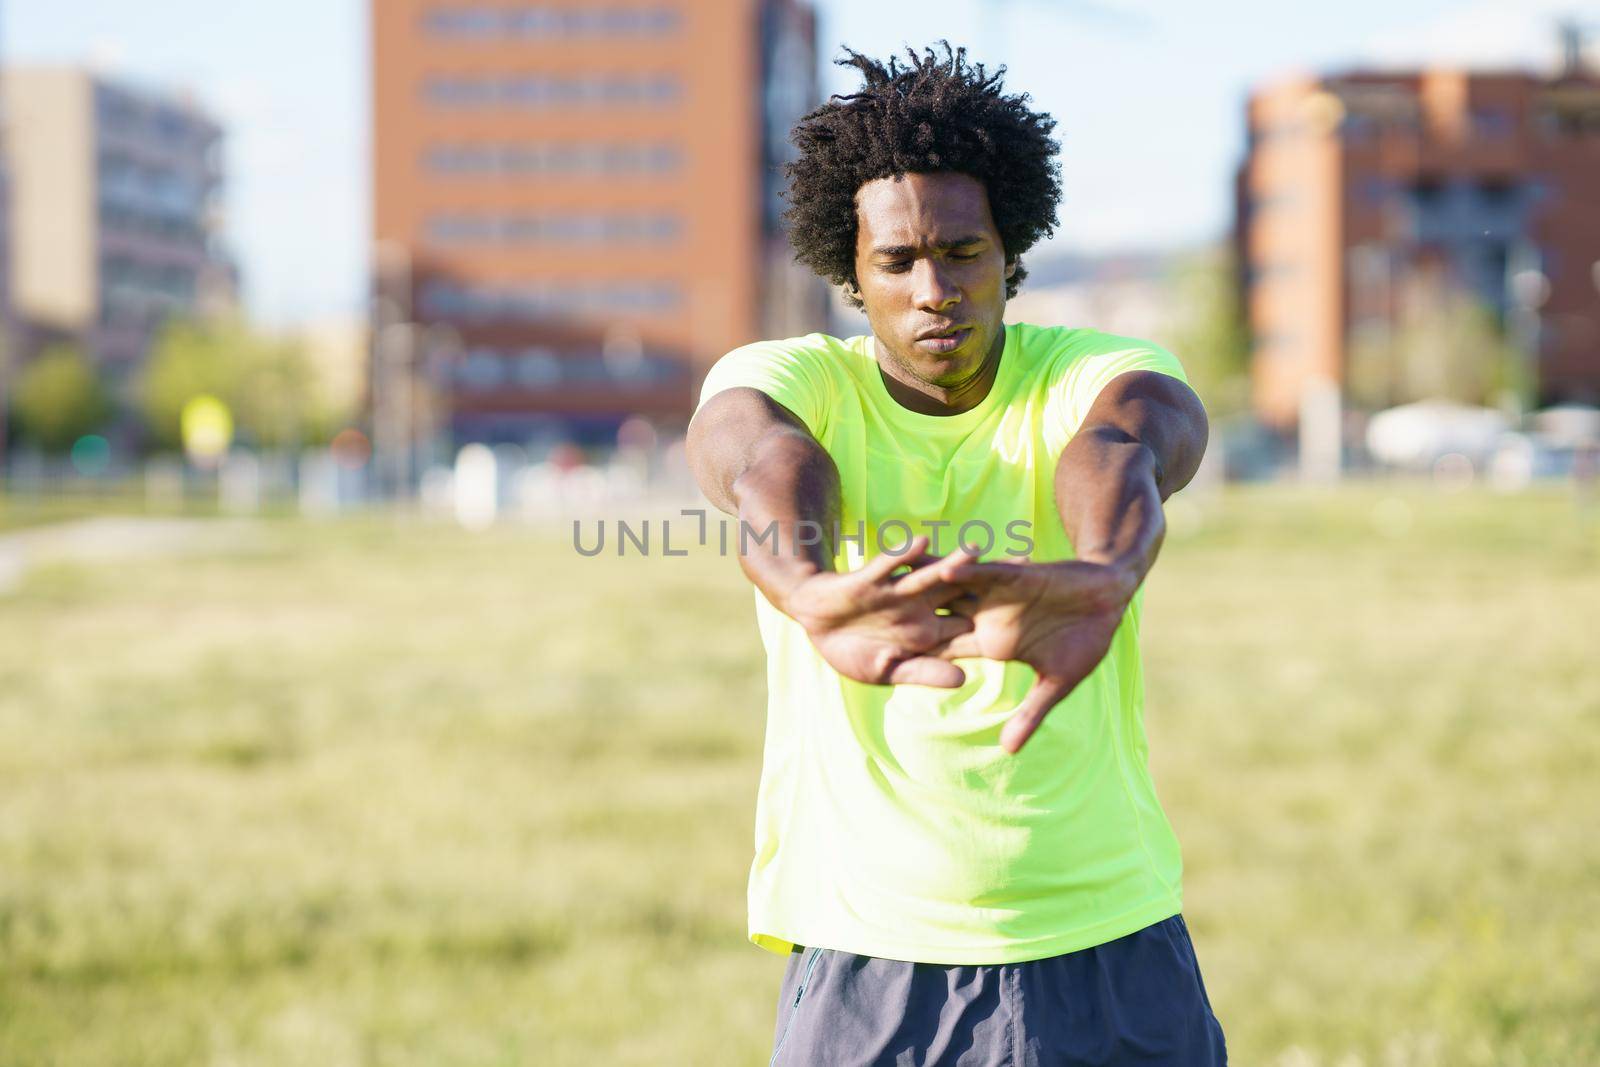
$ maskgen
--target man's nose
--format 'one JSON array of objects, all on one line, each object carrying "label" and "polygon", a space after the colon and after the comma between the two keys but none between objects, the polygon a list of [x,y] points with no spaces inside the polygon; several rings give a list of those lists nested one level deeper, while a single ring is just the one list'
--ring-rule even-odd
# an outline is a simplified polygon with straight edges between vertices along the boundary
[{"label": "man's nose", "polygon": [[915,286],[915,300],[919,308],[931,310],[942,310],[958,302],[961,297],[959,288],[955,286],[945,270],[936,260],[930,258],[916,261],[913,267],[913,278]]}]

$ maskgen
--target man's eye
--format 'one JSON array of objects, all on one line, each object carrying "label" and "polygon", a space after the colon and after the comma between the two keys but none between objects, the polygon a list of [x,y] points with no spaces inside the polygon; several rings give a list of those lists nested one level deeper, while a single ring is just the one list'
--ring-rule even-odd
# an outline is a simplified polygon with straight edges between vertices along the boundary
[{"label": "man's eye", "polygon": [[954,253],[951,258],[961,261],[970,261],[979,258],[980,253],[975,252],[969,253]]},{"label": "man's eye", "polygon": [[909,264],[905,262],[895,262],[891,263],[883,264],[881,269],[887,272],[894,273],[899,273],[904,271],[908,268]]}]

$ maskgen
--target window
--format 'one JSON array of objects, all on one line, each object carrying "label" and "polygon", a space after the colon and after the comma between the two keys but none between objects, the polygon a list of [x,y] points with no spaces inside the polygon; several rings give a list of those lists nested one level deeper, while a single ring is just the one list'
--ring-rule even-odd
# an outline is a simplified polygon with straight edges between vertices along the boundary
[{"label": "window", "polygon": [[1354,144],[1364,144],[1373,140],[1382,131],[1382,123],[1376,116],[1359,111],[1349,111],[1341,127],[1341,133],[1346,142]]},{"label": "window", "polygon": [[1540,111],[1536,124],[1545,140],[1575,139],[1600,134],[1600,106],[1587,106],[1564,103],[1550,104]]},{"label": "window", "polygon": [[512,177],[526,175],[592,176],[597,175],[661,174],[679,170],[683,161],[682,149],[671,143],[585,142],[516,142],[479,144],[435,144],[424,150],[421,162],[425,170],[439,175]]},{"label": "window", "polygon": [[446,214],[429,217],[425,229],[427,241],[436,244],[661,244],[676,240],[682,232],[681,220],[675,215],[666,213],[564,213],[558,214],[507,215]]},{"label": "window", "polygon": [[1481,181],[1478,187],[1478,195],[1486,205],[1496,208],[1502,208],[1512,203],[1516,195],[1516,183],[1511,177],[1492,177]]},{"label": "window", "polygon": [[1358,202],[1367,207],[1377,207],[1390,203],[1397,190],[1397,185],[1390,180],[1379,176],[1368,175],[1361,178],[1356,187],[1356,195]]},{"label": "window", "polygon": [[575,4],[567,5],[517,5],[435,8],[423,14],[423,27],[431,36],[470,41],[475,40],[487,41],[507,37],[539,38],[608,37],[661,37],[677,32],[683,23],[679,9],[665,5],[639,6],[610,5],[601,7]]},{"label": "window", "polygon": [[1443,180],[1435,176],[1422,176],[1417,181],[1412,190],[1413,196],[1420,205],[1427,206],[1439,203],[1443,198],[1445,191],[1445,186]]},{"label": "window", "polygon": [[1515,121],[1511,111],[1501,107],[1480,107],[1471,110],[1471,122],[1473,134],[1477,137],[1488,140],[1500,140],[1508,138],[1515,132]]},{"label": "window", "polygon": [[515,377],[518,386],[529,389],[538,389],[557,384],[561,381],[562,375],[561,363],[549,349],[536,346],[525,349],[517,359]]},{"label": "window", "polygon": [[504,366],[500,354],[492,348],[481,347],[470,350],[460,365],[458,375],[460,383],[469,390],[478,391],[492,391],[502,383]]},{"label": "window", "polygon": [[530,109],[584,106],[658,106],[678,100],[682,85],[676,76],[665,74],[643,75],[620,73],[603,75],[490,77],[480,76],[438,76],[427,79],[423,86],[423,98],[432,106],[446,108],[512,107]]},{"label": "window", "polygon": [[489,219],[457,216],[433,216],[426,221],[425,234],[427,241],[436,244],[458,244],[484,242],[492,239],[493,235]]},{"label": "window", "polygon": [[636,314],[641,315],[661,314],[678,308],[683,301],[680,286],[671,282],[623,281],[588,283],[562,283],[543,281],[497,286],[434,281],[422,289],[420,304],[424,313],[431,318],[456,319],[475,321],[528,321],[586,315]]},{"label": "window", "polygon": [[191,124],[181,115],[171,110],[161,109],[155,116],[155,129],[158,136],[163,140],[174,143],[181,143],[187,139],[192,131]]},{"label": "window", "polygon": [[131,99],[104,85],[97,85],[95,91],[96,118],[101,123],[111,127],[128,127],[139,119],[139,110]]}]

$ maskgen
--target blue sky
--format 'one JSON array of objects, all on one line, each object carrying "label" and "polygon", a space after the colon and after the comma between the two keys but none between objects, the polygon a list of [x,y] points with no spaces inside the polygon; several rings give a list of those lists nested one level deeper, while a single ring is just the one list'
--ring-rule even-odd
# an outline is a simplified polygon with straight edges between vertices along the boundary
[{"label": "blue sky", "polygon": [[[1547,64],[1555,54],[1553,17],[1572,11],[1600,24],[1594,0],[1356,0],[1314,5],[1231,0],[818,0],[823,57],[835,56],[841,42],[873,55],[946,37],[981,61],[1006,63],[1010,90],[1027,92],[1059,121],[1065,195],[1055,247],[1078,250],[1159,247],[1199,242],[1220,234],[1228,221],[1230,177],[1242,145],[1242,105],[1250,85],[1286,72],[1356,65],[1451,61],[1495,65]],[[246,306],[263,322],[279,325],[358,314],[362,305],[369,222],[366,0],[66,0],[0,0],[0,49],[8,62],[55,61],[90,63],[117,75],[191,91],[228,126],[228,235],[244,270]],[[849,90],[849,74],[830,66],[823,77],[826,92]]]}]

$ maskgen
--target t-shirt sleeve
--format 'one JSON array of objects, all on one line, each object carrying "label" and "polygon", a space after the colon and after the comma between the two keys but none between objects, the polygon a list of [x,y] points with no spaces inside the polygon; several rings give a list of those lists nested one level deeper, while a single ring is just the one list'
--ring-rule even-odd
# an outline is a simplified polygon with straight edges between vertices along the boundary
[{"label": "t-shirt sleeve", "polygon": [[1071,350],[1062,353],[1052,375],[1046,407],[1047,424],[1062,444],[1077,432],[1102,389],[1114,379],[1125,372],[1145,370],[1166,374],[1188,384],[1188,380],[1180,361],[1170,352],[1152,342],[1101,334],[1089,351]]},{"label": "t-shirt sleeve", "polygon": [[827,352],[793,342],[771,341],[747,345],[728,352],[712,366],[702,386],[696,411],[719,392],[738,387],[751,387],[763,392],[799,417],[814,436],[820,437],[826,427],[827,416],[832,407],[835,385],[824,362],[829,356]]}]

